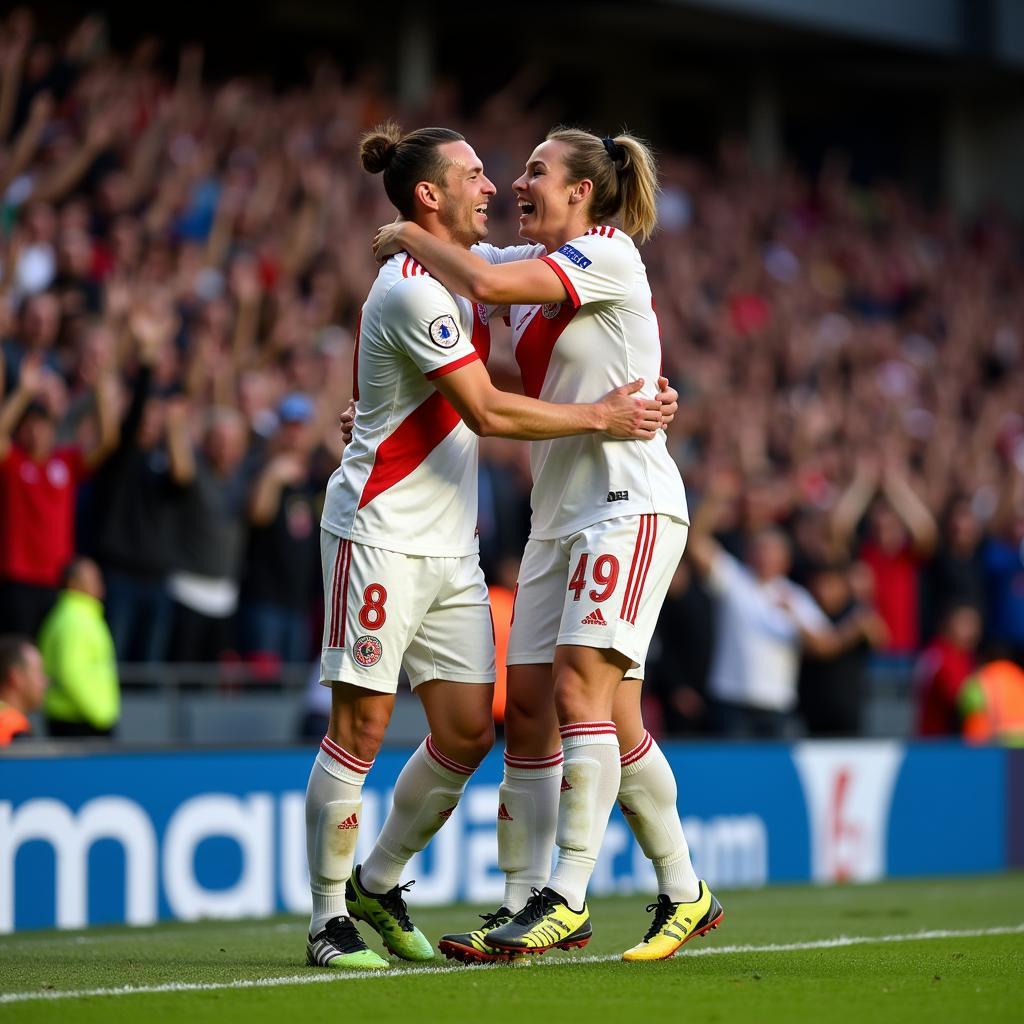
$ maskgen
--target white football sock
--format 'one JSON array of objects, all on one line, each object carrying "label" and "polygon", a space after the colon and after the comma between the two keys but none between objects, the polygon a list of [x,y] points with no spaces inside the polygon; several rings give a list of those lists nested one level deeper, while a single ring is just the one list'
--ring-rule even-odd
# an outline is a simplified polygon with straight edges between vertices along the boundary
[{"label": "white football sock", "polygon": [[620,777],[620,759],[615,723],[609,721],[578,723],[562,726],[560,732],[565,759],[559,803],[556,836],[559,856],[548,885],[565,899],[571,909],[580,911],[585,903],[586,891],[605,833],[609,815],[619,789]]},{"label": "white football sock", "polygon": [[645,733],[644,740],[621,757],[621,780],[618,797],[621,810],[645,855],[652,861],[658,880],[659,892],[667,895],[672,902],[693,902],[699,897],[699,884],[691,862],[677,807],[677,788],[674,776],[665,756],[649,733]]},{"label": "white football sock", "polygon": [[307,853],[313,908],[309,934],[315,937],[332,917],[347,916],[344,892],[346,883],[352,871],[362,804],[361,792],[364,781],[373,763],[358,759],[325,736],[312,767],[307,787],[305,804],[306,818]]},{"label": "white football sock", "polygon": [[442,753],[429,735],[403,767],[396,783],[391,810],[373,849],[360,869],[360,882],[368,892],[381,894],[399,884],[403,870],[414,854],[424,849],[457,806],[467,782],[475,769],[460,764]]},{"label": "white football sock", "polygon": [[536,758],[511,755],[506,750],[504,778],[499,790],[499,806],[497,823],[498,857],[499,866],[506,876],[503,905],[516,913],[523,908],[531,894],[531,889],[545,886],[551,872],[564,756],[560,750],[548,756]]}]

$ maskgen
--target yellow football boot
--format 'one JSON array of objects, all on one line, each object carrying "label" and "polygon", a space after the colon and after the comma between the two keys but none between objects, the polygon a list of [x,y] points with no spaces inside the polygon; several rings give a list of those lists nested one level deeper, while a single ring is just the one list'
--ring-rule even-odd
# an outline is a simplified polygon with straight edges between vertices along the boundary
[{"label": "yellow football boot", "polygon": [[704,882],[700,880],[698,900],[691,902],[673,903],[666,894],[659,895],[657,902],[646,907],[647,911],[655,913],[652,923],[641,942],[624,953],[623,961],[653,961],[667,959],[674,955],[681,946],[691,939],[718,927],[724,916],[723,908]]},{"label": "yellow football boot", "polygon": [[565,950],[584,947],[590,940],[592,933],[589,911],[585,903],[581,912],[573,911],[557,893],[545,887],[542,891],[535,890],[524,908],[507,923],[488,932],[485,938],[486,944],[495,950],[510,953],[541,954],[553,948]]}]

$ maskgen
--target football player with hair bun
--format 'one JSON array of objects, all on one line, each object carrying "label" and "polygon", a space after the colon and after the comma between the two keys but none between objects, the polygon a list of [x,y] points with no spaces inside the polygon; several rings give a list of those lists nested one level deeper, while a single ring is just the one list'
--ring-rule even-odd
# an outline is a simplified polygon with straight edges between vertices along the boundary
[{"label": "football player with hair bun", "polygon": [[[484,366],[490,343],[487,305],[457,297],[407,253],[386,259],[361,311],[354,356],[356,419],[353,437],[328,485],[321,535],[326,610],[320,680],[333,690],[330,723],[309,777],[306,799],[307,850],[313,902],[306,957],[309,965],[375,969],[388,963],[366,947],[353,921],[359,918],[379,932],[389,952],[408,961],[430,961],[432,946],[408,918],[401,875],[408,860],[425,845],[456,808],[467,781],[493,744],[492,693],[495,674],[493,637],[486,585],[479,564],[477,537],[477,435],[491,435],[536,440],[592,434],[627,443],[655,439],[662,420],[658,399],[634,397],[646,383],[629,375],[586,403],[556,404],[496,390]],[[487,206],[495,191],[474,151],[458,133],[437,127],[406,133],[390,122],[365,135],[359,153],[366,172],[383,174],[385,191],[401,214],[443,243],[487,256],[499,251],[479,243],[487,234]],[[399,775],[390,812],[368,861],[354,868],[363,783],[381,745],[395,702],[399,671],[403,666],[424,708],[431,731]]]},{"label": "football player with hair bun", "polygon": [[[596,435],[546,439],[530,445],[533,476],[531,535],[521,564],[508,651],[505,772],[498,813],[499,863],[507,876],[503,905],[475,931],[444,936],[440,947],[449,957],[478,962],[586,945],[592,932],[585,894],[616,798],[658,877],[660,892],[644,940],[623,954],[628,961],[669,958],[685,941],[718,926],[723,908],[694,872],[676,806],[676,784],[667,760],[644,726],[639,704],[644,662],[663,600],[686,543],[689,517],[681,478],[661,433],[651,442],[616,441]],[[536,149],[513,186],[520,210],[520,233],[536,246],[516,247],[488,257],[444,241],[408,221],[383,227],[374,246],[378,255],[405,250],[454,292],[482,305],[510,305],[515,352],[526,395],[552,402],[578,402],[603,393],[615,378],[659,379],[661,339],[646,271],[633,237],[645,241],[656,227],[656,164],[646,144],[629,134],[603,138],[574,128],[555,128]],[[552,874],[549,859],[555,844],[559,857]]]}]

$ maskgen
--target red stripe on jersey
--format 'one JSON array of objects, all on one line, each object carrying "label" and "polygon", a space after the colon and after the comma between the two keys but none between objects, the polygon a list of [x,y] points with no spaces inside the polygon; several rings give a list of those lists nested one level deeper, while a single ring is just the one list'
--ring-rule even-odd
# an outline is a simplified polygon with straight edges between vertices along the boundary
[{"label": "red stripe on jersey", "polygon": [[548,369],[552,353],[559,337],[576,314],[576,308],[564,302],[556,317],[549,320],[543,316],[542,311],[538,309],[524,331],[515,350],[515,356],[520,369],[525,394],[533,399],[539,397]]},{"label": "red stripe on jersey", "polygon": [[407,255],[404,260],[402,270],[402,274],[403,278],[409,277],[410,266],[412,262],[412,258]]},{"label": "red stripe on jersey", "polygon": [[485,307],[478,303],[473,306],[473,327],[471,341],[474,347],[479,354],[481,360],[486,363],[489,357],[491,341],[490,329]]},{"label": "red stripe on jersey", "polygon": [[608,233],[607,237],[611,238],[614,234],[616,229],[613,227],[609,227],[608,229]]},{"label": "red stripe on jersey", "polygon": [[461,421],[459,415],[440,392],[435,392],[408,415],[397,429],[378,446],[373,467],[361,493],[358,508],[362,508],[382,493],[399,482],[415,470]]},{"label": "red stripe on jersey", "polygon": [[450,373],[480,359],[479,353],[473,352],[439,368],[425,374],[426,380],[434,380]]},{"label": "red stripe on jersey", "polygon": [[541,256],[540,260],[552,268],[561,281],[565,288],[574,309],[578,309],[582,304],[576,290],[568,276],[556,261],[547,256]]}]

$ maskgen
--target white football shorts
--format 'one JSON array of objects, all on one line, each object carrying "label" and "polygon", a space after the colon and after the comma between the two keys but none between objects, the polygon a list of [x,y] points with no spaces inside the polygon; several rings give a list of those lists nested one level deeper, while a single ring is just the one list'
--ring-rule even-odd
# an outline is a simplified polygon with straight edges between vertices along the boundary
[{"label": "white football shorts", "polygon": [[321,529],[321,553],[325,591],[325,618],[320,675],[324,686],[339,681],[383,693],[396,693],[400,668],[404,666],[412,686],[435,679],[469,683],[493,683],[495,679],[494,633],[487,588],[477,554],[462,557],[412,556],[347,540]]},{"label": "white football shorts", "polygon": [[688,525],[668,516],[651,514],[605,520],[561,539],[528,541],[519,573],[506,664],[552,664],[557,644],[615,649],[633,662],[624,678],[643,679],[644,662],[663,602],[685,547]]}]

